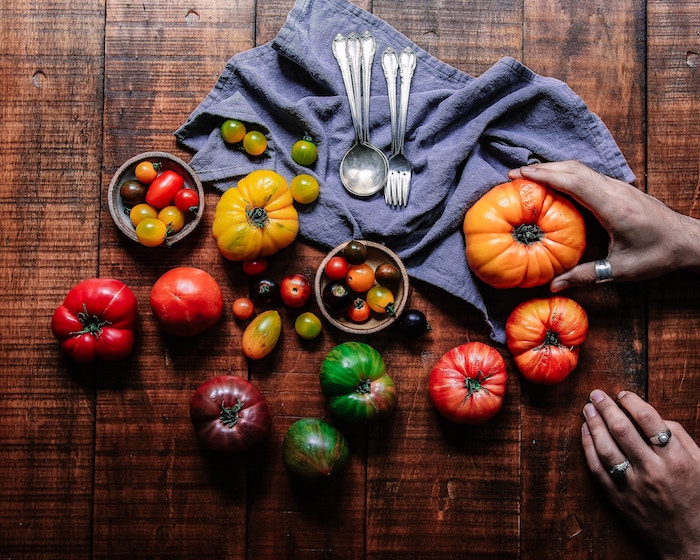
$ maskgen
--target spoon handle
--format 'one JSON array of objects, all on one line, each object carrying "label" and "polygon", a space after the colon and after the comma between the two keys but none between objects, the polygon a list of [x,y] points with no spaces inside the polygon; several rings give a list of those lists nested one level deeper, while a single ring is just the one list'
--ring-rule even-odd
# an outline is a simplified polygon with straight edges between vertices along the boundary
[{"label": "spoon handle", "polygon": [[400,56],[400,72],[401,78],[400,101],[399,100],[400,107],[398,129],[397,151],[402,152],[403,150],[406,127],[408,107],[409,95],[413,74],[416,66],[416,55],[414,51],[411,47],[406,47],[402,52]]},{"label": "spoon handle", "polygon": [[[352,32],[348,35],[346,44],[347,50],[347,55],[352,82],[353,100],[354,112],[355,116],[354,121],[356,136],[359,142],[364,142],[363,130],[362,105],[361,75],[362,59],[360,37],[356,32]],[[353,107],[351,107],[351,114],[353,111]]]},{"label": "spoon handle", "polygon": [[397,153],[397,140],[398,132],[396,91],[397,93],[398,60],[398,56],[395,50],[391,47],[387,47],[384,52],[382,58],[382,64],[387,84],[388,98],[390,114],[392,140],[391,141],[391,154]]},{"label": "spoon handle", "polygon": [[376,50],[376,41],[369,31],[365,31],[361,37],[361,50],[362,62],[361,66],[362,74],[362,112],[363,134],[363,141],[368,144],[370,143],[370,105],[372,66]]},{"label": "spoon handle", "polygon": [[350,65],[347,52],[347,40],[340,32],[334,39],[332,43],[332,51],[338,63],[343,81],[346,91],[357,142],[360,142],[361,130],[360,116],[357,109],[351,73],[350,72]]}]

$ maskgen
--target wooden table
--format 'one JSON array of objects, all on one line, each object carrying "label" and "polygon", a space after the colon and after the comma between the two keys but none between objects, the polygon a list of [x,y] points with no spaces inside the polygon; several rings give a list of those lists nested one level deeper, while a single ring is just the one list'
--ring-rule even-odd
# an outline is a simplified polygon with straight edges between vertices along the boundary
[{"label": "wooden table", "polygon": [[[319,341],[302,345],[286,316],[282,343],[269,360],[249,364],[239,351],[240,330],[228,307],[247,287],[238,267],[223,262],[208,232],[218,194],[207,189],[207,210],[198,236],[159,254],[128,242],[112,223],[106,198],[107,184],[118,166],[136,153],[158,149],[189,158],[171,135],[207,93],[230,56],[273,39],[292,6],[292,0],[179,0],[44,2],[5,0],[1,6],[0,127],[2,264],[0,418],[0,552],[5,559],[159,558],[296,559],[484,558],[577,559],[648,558],[648,551],[612,512],[585,467],[579,439],[582,408],[591,389],[632,389],[699,436],[700,352],[700,294],[697,276],[677,274],[648,283],[592,287],[568,292],[588,311],[591,327],[578,370],[563,384],[547,388],[525,385],[502,347],[511,374],[504,409],[484,427],[463,429],[440,422],[426,396],[427,375],[442,353],[467,340],[489,340],[481,315],[449,294],[415,283],[411,303],[428,314],[433,332],[413,344],[387,333],[371,338],[393,371],[399,388],[399,411],[390,423],[351,437],[352,458],[344,475],[319,489],[292,483],[279,456],[282,436],[295,418],[326,415],[316,376],[319,359],[336,343],[351,338],[327,328]],[[700,3],[696,0],[403,0],[358,1],[440,59],[475,76],[504,55],[514,56],[536,72],[566,81],[607,124],[639,179],[638,186],[679,210],[699,217],[700,161]],[[115,366],[78,367],[60,358],[48,319],[72,284],[93,276],[120,278],[134,290],[140,303],[138,344],[131,360]],[[274,412],[274,433],[262,456],[250,461],[210,461],[200,452],[188,418],[189,395],[203,380],[221,373],[247,376],[267,394]],[[184,263],[208,270],[223,287],[227,310],[216,328],[183,344],[161,333],[148,308],[149,288],[164,271]],[[277,276],[292,270],[312,275],[323,253],[299,241],[271,266]]]}]

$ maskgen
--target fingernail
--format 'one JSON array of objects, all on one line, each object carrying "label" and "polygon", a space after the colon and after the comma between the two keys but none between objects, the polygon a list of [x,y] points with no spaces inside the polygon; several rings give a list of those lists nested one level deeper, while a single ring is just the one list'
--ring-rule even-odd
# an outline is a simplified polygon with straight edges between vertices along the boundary
[{"label": "fingernail", "polygon": [[563,280],[556,279],[551,282],[550,288],[551,292],[556,293],[562,291],[568,287],[568,282],[565,280]]},{"label": "fingernail", "polygon": [[594,405],[590,403],[587,403],[584,407],[583,412],[585,417],[588,418],[592,418],[596,416],[597,415],[597,411]]},{"label": "fingernail", "polygon": [[581,429],[582,433],[582,434],[587,436],[590,435],[590,430],[588,424],[584,422]]},{"label": "fingernail", "polygon": [[594,403],[599,403],[604,399],[605,395],[601,390],[596,389],[591,392],[590,396],[590,400]]}]

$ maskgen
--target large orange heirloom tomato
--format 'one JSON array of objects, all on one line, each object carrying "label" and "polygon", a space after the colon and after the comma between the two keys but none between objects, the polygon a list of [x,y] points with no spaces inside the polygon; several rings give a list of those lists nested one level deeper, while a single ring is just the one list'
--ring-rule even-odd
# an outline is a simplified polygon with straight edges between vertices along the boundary
[{"label": "large orange heirloom tomato", "polygon": [[239,181],[237,187],[228,189],[221,197],[216,207],[212,231],[220,252],[225,258],[235,261],[243,261],[274,254],[292,243],[296,237],[299,229],[298,214],[293,204],[293,199],[285,179],[274,171],[266,170],[256,170]]},{"label": "large orange heirloom tomato", "polygon": [[481,197],[467,212],[463,223],[466,245],[466,256],[469,267],[478,278],[496,288],[531,287],[546,284],[555,276],[571,268],[577,264],[585,248],[585,225],[581,215],[571,202],[542,185],[529,180],[517,179],[511,182],[498,185]]},{"label": "large orange heirloom tomato", "polygon": [[577,365],[580,347],[586,339],[588,328],[587,316],[583,308],[573,300],[560,296],[534,299],[521,303],[511,313],[506,323],[506,342],[516,365],[525,378],[535,383],[554,384],[562,382]]}]

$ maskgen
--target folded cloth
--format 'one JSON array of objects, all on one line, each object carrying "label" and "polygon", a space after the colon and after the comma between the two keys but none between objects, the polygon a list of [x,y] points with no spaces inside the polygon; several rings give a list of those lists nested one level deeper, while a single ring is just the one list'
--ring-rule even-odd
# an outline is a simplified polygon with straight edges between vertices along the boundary
[{"label": "folded cloth", "polygon": [[[297,0],[275,40],[232,57],[210,93],[175,133],[181,144],[195,151],[190,163],[202,180],[224,191],[254,169],[273,169],[289,179],[302,172],[318,177],[322,191],[316,203],[300,207],[300,236],[323,247],[332,247],[353,238],[380,241],[398,253],[412,278],[437,286],[474,305],[482,312],[495,341],[505,342],[504,325],[508,310],[503,291],[492,290],[471,276],[466,262],[462,223],[467,209],[491,187],[506,180],[506,170],[532,162],[577,159],[603,173],[630,182],[635,178],[605,125],[564,82],[537,75],[513,58],[505,57],[476,79],[436,59],[382,20],[345,0]],[[409,204],[404,209],[386,206],[381,192],[368,198],[355,198],[343,188],[338,174],[340,161],[355,137],[340,71],[330,47],[336,34],[371,31],[377,42],[377,58],[372,72],[370,117],[372,143],[388,152],[391,141],[387,88],[378,58],[389,45],[398,51],[409,45],[416,51],[418,60],[411,90],[405,150],[414,167]],[[220,136],[219,125],[227,118],[239,119],[267,134],[270,157],[255,160],[226,144]],[[307,170],[291,160],[291,146],[307,132],[318,146],[318,160]],[[523,299],[522,289],[514,299]]]}]

